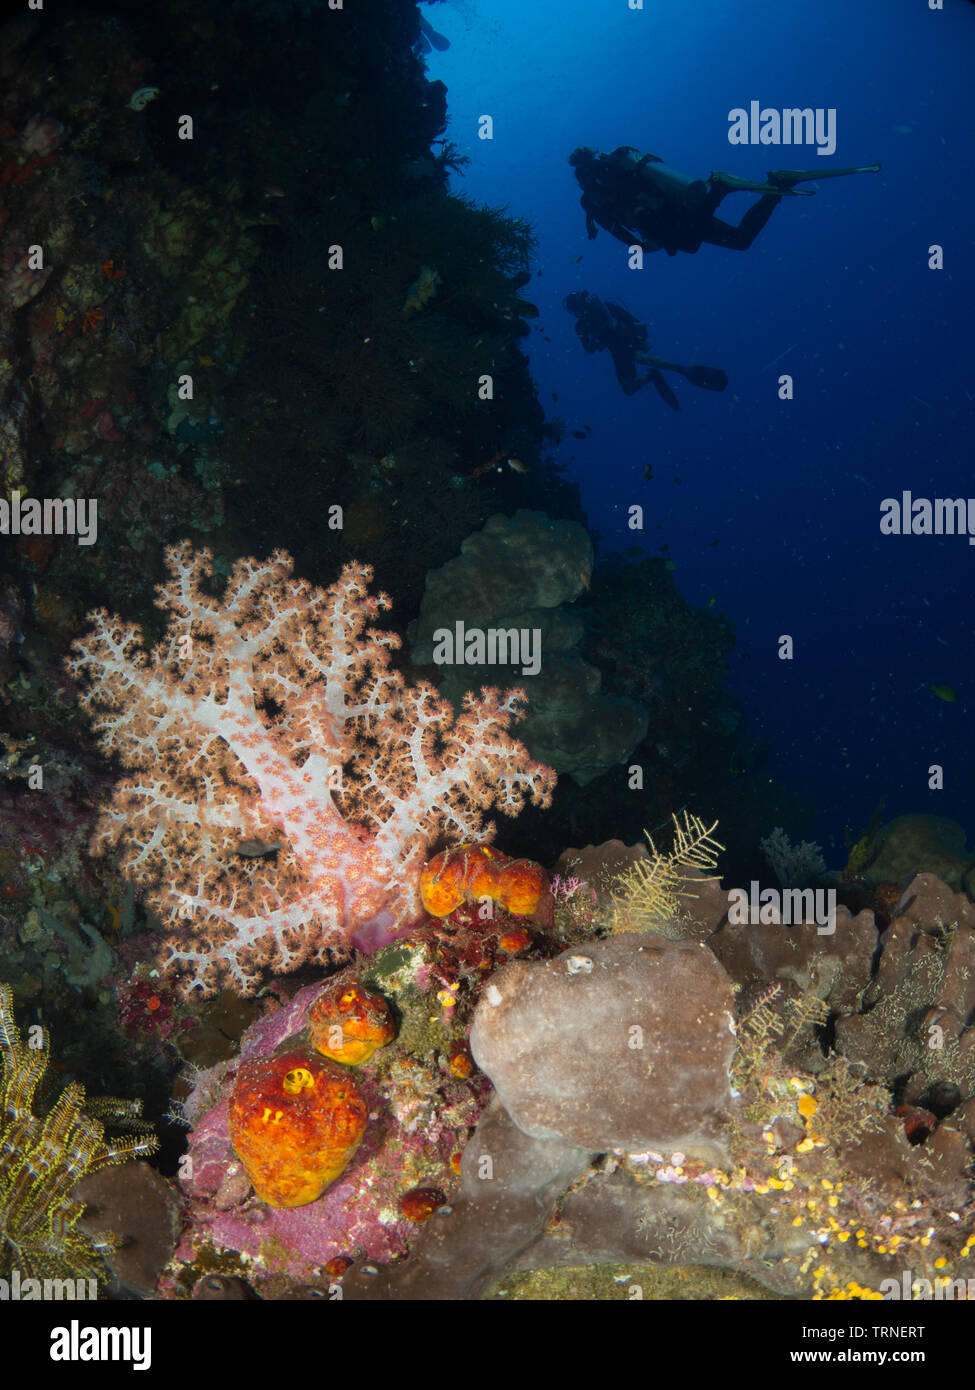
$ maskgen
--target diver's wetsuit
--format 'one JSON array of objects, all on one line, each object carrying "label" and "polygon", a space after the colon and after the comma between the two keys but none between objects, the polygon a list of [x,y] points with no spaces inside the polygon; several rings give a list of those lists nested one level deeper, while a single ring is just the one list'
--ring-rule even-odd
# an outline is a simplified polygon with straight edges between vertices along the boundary
[{"label": "diver's wetsuit", "polygon": [[[576,320],[576,332],[587,353],[609,350],[617,379],[626,396],[631,396],[647,385],[653,385],[657,393],[671,409],[680,410],[679,401],[662,373],[670,370],[681,375],[695,386],[712,391],[723,391],[728,383],[727,375],[722,369],[700,364],[687,366],[649,355],[648,327],[619,304],[601,299],[585,291],[574,291],[565,298],[565,306]],[[644,376],[638,376],[637,364],[648,369]]]},{"label": "diver's wetsuit", "polygon": [[635,353],[647,346],[648,328],[621,306],[610,301],[604,302],[594,295],[579,290],[566,298],[566,305],[576,318],[576,331],[586,352],[592,354],[602,350],[609,350],[617,379],[625,394],[632,395],[649,383],[649,377],[638,378]]},{"label": "diver's wetsuit", "polygon": [[708,216],[703,228],[698,224],[681,228],[681,239],[672,244],[661,243],[668,254],[673,255],[680,251],[695,253],[703,242],[735,250],[748,250],[782,200],[779,195],[765,194],[744,214],[737,225],[730,224],[712,214],[723,199],[732,190],[712,183],[709,187],[705,206]]}]

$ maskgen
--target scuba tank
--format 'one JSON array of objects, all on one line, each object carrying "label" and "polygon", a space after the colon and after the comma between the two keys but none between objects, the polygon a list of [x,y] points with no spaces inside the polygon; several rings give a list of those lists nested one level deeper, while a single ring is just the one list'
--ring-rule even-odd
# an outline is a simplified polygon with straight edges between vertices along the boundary
[{"label": "scuba tank", "polygon": [[707,198],[708,190],[706,182],[660,162],[642,164],[641,171],[649,189],[656,189],[668,204],[674,205],[691,212],[698,210]]},{"label": "scuba tank", "polygon": [[613,151],[608,160],[631,175],[638,174],[649,198],[656,194],[657,199],[670,206],[691,212],[698,210],[707,198],[708,190],[707,183],[661,161],[658,156],[648,153],[640,156],[633,147],[625,146]]}]

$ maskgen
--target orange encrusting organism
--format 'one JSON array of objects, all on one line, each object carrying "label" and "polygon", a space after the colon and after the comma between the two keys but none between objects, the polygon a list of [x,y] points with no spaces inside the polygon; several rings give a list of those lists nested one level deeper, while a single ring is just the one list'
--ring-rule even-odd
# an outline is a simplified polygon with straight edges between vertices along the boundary
[{"label": "orange encrusting organism", "polygon": [[430,1187],[417,1187],[405,1193],[400,1199],[400,1212],[407,1219],[418,1224],[425,1222],[441,1207],[445,1205],[447,1199],[441,1189]]},{"label": "orange encrusting organism", "polygon": [[475,1065],[469,1049],[465,1043],[459,1042],[452,1047],[448,1060],[448,1069],[454,1077],[464,1080],[470,1079],[474,1075]]},{"label": "orange encrusting organism", "polygon": [[502,950],[511,954],[525,950],[531,943],[531,934],[524,928],[517,928],[503,934],[499,939],[498,943]]},{"label": "orange encrusting organism", "polygon": [[542,866],[526,859],[514,860],[488,845],[468,843],[445,850],[424,866],[420,882],[421,899],[426,910],[433,916],[445,917],[466,901],[489,898],[514,915],[531,916],[550,887]]},{"label": "orange encrusting organism", "polygon": [[228,1112],[230,1138],[260,1199],[274,1207],[296,1207],[315,1201],[349,1164],[366,1130],[369,1106],[351,1075],[333,1064],[301,1051],[247,1062],[239,1069]]},{"label": "orange encrusting organism", "polygon": [[395,1027],[389,1005],[382,995],[366,989],[358,980],[338,980],[324,987],[310,1007],[308,1015],[311,1038],[316,1051],[333,1060],[348,1065],[358,1065],[369,1059],[375,1051],[390,1042],[395,1037]]}]

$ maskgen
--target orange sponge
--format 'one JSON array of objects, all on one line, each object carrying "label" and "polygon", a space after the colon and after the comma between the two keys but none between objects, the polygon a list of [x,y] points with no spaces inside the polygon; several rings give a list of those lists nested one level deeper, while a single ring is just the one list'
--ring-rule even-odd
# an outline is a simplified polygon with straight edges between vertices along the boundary
[{"label": "orange sponge", "polygon": [[259,1197],[274,1207],[297,1207],[315,1201],[346,1168],[365,1132],[369,1106],[351,1075],[333,1064],[303,1052],[245,1062],[239,1070],[229,1106],[230,1137]]},{"label": "orange sponge", "polygon": [[488,845],[464,844],[444,851],[426,865],[421,875],[420,892],[424,907],[432,916],[445,917],[466,901],[489,898],[514,915],[532,916],[549,887],[547,876],[541,866],[527,859],[514,860]]},{"label": "orange sponge", "polygon": [[368,990],[357,980],[339,979],[326,985],[310,1007],[308,1015],[313,1045],[319,1053],[335,1061],[348,1065],[358,1065],[366,1061],[377,1050],[392,1040],[395,1035],[395,1028],[389,1005],[382,995]]}]

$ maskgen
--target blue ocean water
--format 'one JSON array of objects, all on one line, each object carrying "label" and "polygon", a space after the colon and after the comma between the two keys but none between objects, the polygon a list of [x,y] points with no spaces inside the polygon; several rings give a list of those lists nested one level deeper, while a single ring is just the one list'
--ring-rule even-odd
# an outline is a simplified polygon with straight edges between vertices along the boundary
[{"label": "blue ocean water", "polygon": [[[451,187],[530,220],[540,242],[528,296],[541,312],[527,346],[543,407],[569,427],[555,457],[577,482],[604,553],[638,544],[674,559],[676,580],[689,601],[728,613],[738,635],[728,681],[748,712],[751,733],[771,743],[768,770],[818,805],[816,834],[842,863],[842,827],[862,828],[882,796],[889,816],[920,811],[957,818],[971,831],[975,755],[968,732],[975,701],[975,620],[970,593],[975,551],[965,536],[881,535],[881,503],[887,497],[974,497],[970,432],[975,402],[971,325],[973,308],[970,61],[975,35],[975,5],[953,0],[932,11],[923,0],[823,0],[815,6],[777,0],[700,0],[692,6],[648,0],[637,10],[620,0],[445,0],[422,11],[451,47],[428,55],[429,73],[448,85],[449,137],[470,162]],[[695,255],[648,254],[641,270],[628,269],[626,247],[603,231],[590,242],[568,154],[579,144],[603,151],[630,144],[702,179],[714,168],[758,180],[771,168],[883,164],[882,172],[814,183],[815,197],[784,200],[747,253],[705,246]],[[673,381],[682,409],[673,413],[651,389],[624,397],[607,354],[585,355],[561,301],[578,288],[619,301],[648,325],[654,352],[672,360],[722,366],[731,380],[721,395]],[[729,112],[754,100],[764,107],[835,108],[837,143],[831,158],[812,148],[729,144]],[[757,195],[738,192],[723,204],[719,215],[735,223]],[[626,528],[631,505],[646,509],[642,535]],[[794,400],[778,399],[782,372],[793,378]],[[944,269],[929,269],[929,247],[944,247]],[[781,635],[794,639],[794,660],[778,659]],[[929,790],[929,768],[943,766],[944,789]],[[493,118],[493,139],[479,138],[481,116]],[[938,698],[931,685],[953,687],[957,700]]]}]

